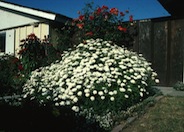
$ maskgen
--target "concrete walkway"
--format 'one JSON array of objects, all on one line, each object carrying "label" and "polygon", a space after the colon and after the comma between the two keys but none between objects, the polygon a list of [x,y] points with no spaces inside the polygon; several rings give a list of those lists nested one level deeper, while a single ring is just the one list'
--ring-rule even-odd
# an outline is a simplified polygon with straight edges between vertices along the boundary
[{"label": "concrete walkway", "polygon": [[162,93],[163,95],[170,96],[184,96],[184,91],[178,91],[176,90],[172,87],[165,87],[159,86],[155,86],[155,88],[159,89]]}]

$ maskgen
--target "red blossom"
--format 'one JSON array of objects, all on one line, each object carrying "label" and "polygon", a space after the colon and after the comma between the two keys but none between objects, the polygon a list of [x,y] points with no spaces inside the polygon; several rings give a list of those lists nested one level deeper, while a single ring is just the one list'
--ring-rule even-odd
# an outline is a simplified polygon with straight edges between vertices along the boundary
[{"label": "red blossom", "polygon": [[126,15],[122,12],[120,12],[121,17],[122,16],[124,16]]},{"label": "red blossom", "polygon": [[23,66],[20,64],[19,66],[18,64],[18,68],[21,72],[23,70]]},{"label": "red blossom", "polygon": [[27,48],[23,48],[25,49],[21,49],[18,53],[19,54],[21,54],[27,50]]},{"label": "red blossom", "polygon": [[101,9],[103,10],[107,10],[109,8],[107,6],[103,5]]},{"label": "red blossom", "polygon": [[127,10],[124,12],[129,13],[129,10]]},{"label": "red blossom", "polygon": [[131,14],[129,17],[129,21],[132,22],[133,22],[133,16]]},{"label": "red blossom", "polygon": [[91,20],[94,20],[94,16],[89,16],[90,21]]},{"label": "red blossom", "polygon": [[127,28],[123,28],[122,26],[118,26],[118,30],[125,32],[127,31]]},{"label": "red blossom", "polygon": [[29,36],[28,34],[28,37],[35,37],[37,36],[33,33],[32,32]]},{"label": "red blossom", "polygon": [[114,15],[118,15],[119,11],[117,8],[111,8],[110,11],[110,13]]},{"label": "red blossom", "polygon": [[89,36],[93,36],[93,32],[88,32],[84,35]]},{"label": "red blossom", "polygon": [[79,17],[79,21],[83,21],[85,17],[84,15],[80,15]]},{"label": "red blossom", "polygon": [[14,58],[12,62],[12,63],[16,63],[20,60],[18,58]]},{"label": "red blossom", "polygon": [[83,29],[84,25],[83,23],[79,23],[76,25],[79,29]]},{"label": "red blossom", "polygon": [[35,40],[37,38],[35,34],[34,33],[30,33],[32,34],[28,35],[28,39]]},{"label": "red blossom", "polygon": [[96,14],[99,15],[102,11],[103,10],[99,7],[96,11]]}]

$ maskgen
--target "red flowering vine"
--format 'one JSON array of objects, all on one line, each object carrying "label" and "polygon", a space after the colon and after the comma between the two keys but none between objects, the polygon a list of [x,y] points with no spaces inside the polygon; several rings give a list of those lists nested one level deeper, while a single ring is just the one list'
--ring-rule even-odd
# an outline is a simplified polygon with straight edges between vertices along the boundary
[{"label": "red flowering vine", "polygon": [[[119,45],[128,45],[127,43],[133,40],[133,35],[129,32],[130,28],[134,27],[135,26],[133,23],[133,17],[134,16],[130,15],[128,10],[122,11],[114,7],[112,8],[107,7],[109,6],[104,5],[100,7],[95,8],[92,8],[92,5],[86,7],[88,8],[84,8],[87,10],[80,11],[78,12],[79,16],[78,18],[74,19],[73,20],[69,26],[71,26],[73,31],[79,33],[79,41],[81,41],[81,42],[86,39],[93,38],[101,38],[105,40],[110,40],[115,42]],[[124,18],[128,15],[129,15],[129,21],[130,22],[124,22]]]}]

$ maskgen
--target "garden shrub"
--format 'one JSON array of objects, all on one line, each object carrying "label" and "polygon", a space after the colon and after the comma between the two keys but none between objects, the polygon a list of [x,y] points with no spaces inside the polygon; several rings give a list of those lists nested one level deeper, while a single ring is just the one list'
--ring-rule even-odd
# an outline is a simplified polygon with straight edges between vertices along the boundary
[{"label": "garden shrub", "polygon": [[20,61],[18,58],[12,55],[6,54],[4,54],[0,56],[0,85],[1,83],[0,91],[0,95],[2,96],[6,95],[19,94],[23,91],[22,90],[21,88],[25,80],[23,75],[22,72],[24,70]]},{"label": "garden shrub", "polygon": [[45,66],[51,63],[56,60],[61,59],[61,56],[59,52],[54,48],[52,44],[49,43],[49,38],[45,38],[42,42],[35,34],[31,34],[25,39],[21,40],[20,49],[17,57],[13,55],[8,54],[4,54],[0,56],[0,80],[1,86],[0,93],[2,96],[4,95],[21,94],[22,90],[22,86],[26,80],[29,75],[30,72],[42,66]]},{"label": "garden shrub", "polygon": [[111,41],[105,41],[102,39],[89,39],[84,42],[79,44],[75,50],[70,51],[66,51],[62,57],[62,61],[57,61],[48,66],[42,67],[31,72],[30,78],[23,87],[23,92],[24,98],[28,98],[32,100],[36,100],[39,104],[43,105],[50,104],[56,107],[66,107],[72,109],[78,115],[84,116],[91,121],[98,122],[102,128],[109,130],[113,125],[113,115],[118,112],[124,110],[137,103],[154,94],[152,90],[151,86],[158,82],[157,75],[153,70],[150,63],[146,61],[144,57],[132,51],[130,51],[125,48],[118,46]]},{"label": "garden shrub", "polygon": [[60,59],[61,56],[60,55],[57,51],[53,46],[53,45],[49,43],[49,39],[45,37],[45,38],[43,41],[38,38],[33,32],[32,34],[28,35],[29,36],[25,39],[21,40],[22,44],[20,46],[21,49],[19,50],[18,54],[22,64],[23,65],[25,74],[29,75],[30,72],[42,66],[45,66],[58,59]]},{"label": "garden shrub", "polygon": [[[63,30],[57,30],[61,36],[58,39],[58,43],[57,48],[60,50],[65,50],[69,47],[72,48],[78,44],[86,40],[91,38],[95,39],[100,38],[107,41],[112,41],[116,43],[116,44],[120,46],[124,46],[130,49],[133,45],[134,38],[137,34],[137,28],[136,24],[133,20],[133,15],[130,15],[128,10],[122,11],[121,11],[116,8],[110,8],[106,6],[105,5],[101,6],[94,7],[93,3],[88,3],[82,10],[78,12],[79,17],[72,20],[74,21],[70,21],[66,23],[65,27],[61,28]],[[129,18],[128,19],[125,23],[125,18]]]},{"label": "garden shrub", "polygon": [[184,83],[180,81],[177,81],[173,86],[174,89],[180,91],[184,91]]}]

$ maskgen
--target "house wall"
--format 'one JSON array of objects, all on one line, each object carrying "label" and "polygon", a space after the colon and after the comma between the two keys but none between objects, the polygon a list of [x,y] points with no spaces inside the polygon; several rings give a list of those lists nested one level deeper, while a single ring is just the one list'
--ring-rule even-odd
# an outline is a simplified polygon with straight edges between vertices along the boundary
[{"label": "house wall", "polygon": [[21,44],[20,42],[22,39],[26,39],[28,35],[31,35],[29,34],[34,33],[37,37],[41,39],[41,40],[44,39],[44,36],[48,36],[49,34],[49,25],[45,23],[39,23],[36,25],[32,25],[21,27],[16,28],[15,31],[15,54],[16,56],[20,48],[20,44]]},{"label": "house wall", "polygon": [[0,33],[4,33],[6,34],[5,37],[5,53],[10,54],[12,54],[17,55],[17,54],[20,49],[20,43],[21,45],[20,41],[23,39],[26,39],[28,35],[31,35],[29,34],[34,33],[37,37],[41,39],[41,40],[44,39],[44,36],[48,36],[49,34],[49,24],[43,23],[38,23],[35,25],[29,25],[21,27],[19,27],[11,29],[0,31]]},{"label": "house wall", "polygon": [[4,9],[0,7],[0,33],[6,33],[5,42],[5,53],[17,55],[18,49],[19,51],[20,40],[25,39],[29,34],[34,33],[38,38],[43,39],[45,35],[49,35],[49,24],[45,23],[45,20],[44,20],[40,18],[24,14],[25,13],[18,12],[14,12],[10,10]]}]

